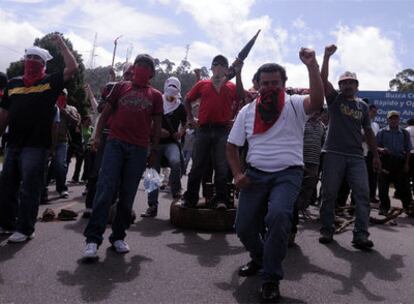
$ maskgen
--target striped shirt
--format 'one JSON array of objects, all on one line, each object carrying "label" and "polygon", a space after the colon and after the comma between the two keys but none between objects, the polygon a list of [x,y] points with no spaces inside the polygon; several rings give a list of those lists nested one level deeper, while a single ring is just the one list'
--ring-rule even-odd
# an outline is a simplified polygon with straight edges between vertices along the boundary
[{"label": "striped shirt", "polygon": [[304,138],[304,147],[303,151],[304,163],[310,163],[314,164],[319,165],[320,159],[321,150],[325,131],[323,125],[319,120],[315,121],[311,120],[308,120],[305,125]]}]

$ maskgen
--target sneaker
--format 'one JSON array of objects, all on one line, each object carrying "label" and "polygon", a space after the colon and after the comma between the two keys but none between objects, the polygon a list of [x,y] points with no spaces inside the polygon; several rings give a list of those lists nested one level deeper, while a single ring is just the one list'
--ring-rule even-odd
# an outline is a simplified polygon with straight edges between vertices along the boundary
[{"label": "sneaker", "polygon": [[59,193],[61,199],[62,198],[68,198],[69,194],[68,191],[63,191]]},{"label": "sneaker", "polygon": [[279,284],[278,282],[267,282],[262,285],[260,292],[260,294],[261,298],[264,303],[276,303],[279,299],[280,297]]},{"label": "sneaker", "polygon": [[97,258],[98,257],[97,254],[98,245],[95,243],[87,243],[85,249],[85,251],[83,257],[89,259]]},{"label": "sneaker", "polygon": [[130,249],[127,243],[123,240],[116,240],[112,245],[116,252],[122,254],[127,253],[131,250]]},{"label": "sneaker", "polygon": [[34,238],[34,233],[33,233],[30,235],[26,235],[21,233],[17,231],[16,231],[8,238],[8,242],[11,243],[21,243]]},{"label": "sneaker", "polygon": [[223,202],[218,202],[215,207],[216,210],[226,210],[227,208],[226,204]]},{"label": "sneaker", "polygon": [[366,237],[358,237],[353,239],[352,243],[355,248],[363,250],[368,250],[374,247],[374,243]]},{"label": "sneaker", "polygon": [[328,244],[332,242],[333,242],[333,235],[329,233],[321,233],[319,239],[319,243],[324,244]]},{"label": "sneaker", "polygon": [[13,230],[9,230],[5,229],[4,228],[0,226],[0,235],[13,234],[14,232]]},{"label": "sneaker", "polygon": [[145,212],[141,213],[141,217],[145,217],[143,218],[150,217],[155,217],[157,214],[157,206],[150,206],[150,208],[149,206]]},{"label": "sneaker", "polygon": [[90,208],[85,208],[85,209],[82,215],[82,218],[89,218],[91,217],[92,209]]}]

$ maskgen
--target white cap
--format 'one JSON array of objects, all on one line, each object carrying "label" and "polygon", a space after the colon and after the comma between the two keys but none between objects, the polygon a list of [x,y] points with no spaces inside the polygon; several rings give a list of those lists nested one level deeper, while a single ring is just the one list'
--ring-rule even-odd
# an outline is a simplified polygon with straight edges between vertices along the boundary
[{"label": "white cap", "polygon": [[49,52],[48,50],[36,46],[32,46],[34,47],[27,48],[25,52],[25,56],[30,55],[37,55],[42,58],[42,59],[45,63],[50,60],[54,58],[53,57]]}]

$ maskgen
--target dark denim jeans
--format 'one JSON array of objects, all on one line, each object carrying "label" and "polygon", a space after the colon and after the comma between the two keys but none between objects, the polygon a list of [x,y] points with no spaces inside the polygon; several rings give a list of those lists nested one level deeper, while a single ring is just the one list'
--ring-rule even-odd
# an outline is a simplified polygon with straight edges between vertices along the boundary
[{"label": "dark denim jeans", "polygon": [[383,166],[384,170],[379,174],[378,179],[378,185],[380,204],[380,208],[384,211],[389,211],[391,204],[389,196],[389,187],[391,182],[393,183],[400,200],[401,200],[404,209],[409,209],[412,199],[409,182],[409,178],[408,174],[404,172],[405,159],[389,158],[383,161]]},{"label": "dark denim jeans", "polygon": [[15,230],[26,235],[30,235],[34,232],[34,228],[37,218],[41,192],[44,185],[44,178],[46,163],[48,155],[48,150],[44,148],[8,148],[2,171],[0,193],[0,226],[8,230]]},{"label": "dark denim jeans", "polygon": [[352,191],[352,196],[355,202],[356,210],[355,214],[356,218],[354,229],[353,231],[354,237],[368,237],[369,216],[370,212],[368,176],[365,159],[363,158],[342,155],[328,152],[324,157],[322,180],[322,204],[320,209],[321,233],[333,234],[335,230],[334,220],[335,218],[335,204],[339,189],[345,177]]},{"label": "dark denim jeans", "polygon": [[[290,232],[292,221],[294,205],[300,190],[303,174],[303,169],[299,167],[292,167],[281,171],[272,173],[268,173],[254,169],[248,169],[247,174],[251,182],[249,186],[240,191],[235,227],[238,236],[243,244],[249,252],[252,259],[256,264],[263,265],[263,270],[262,277],[264,282],[283,280],[283,275],[282,262],[286,254],[288,242],[288,236]],[[262,237],[263,225],[264,220],[267,230],[264,239]]]},{"label": "dark denim jeans", "polygon": [[[157,161],[154,167],[159,174],[160,170],[160,163],[163,156],[168,160],[168,165],[171,169],[170,179],[171,185],[171,191],[172,195],[179,193],[181,189],[181,178],[182,174],[181,169],[182,168],[180,150],[177,143],[171,143],[169,144],[164,144],[160,145],[160,149],[158,154]],[[158,206],[158,201],[159,189],[153,191],[148,194],[148,206]]]},{"label": "dark denim jeans", "polygon": [[54,169],[53,173],[54,172],[56,183],[56,191],[60,193],[61,192],[69,190],[66,184],[66,178],[68,167],[67,163],[67,159],[68,143],[59,143],[56,145],[55,156],[52,162],[52,166]]},{"label": "dark denim jeans", "polygon": [[202,179],[206,164],[212,153],[213,153],[214,182],[216,193],[216,200],[226,202],[228,195],[227,187],[228,171],[228,165],[225,152],[229,130],[223,126],[217,126],[215,127],[200,127],[196,132],[193,150],[192,159],[193,163],[188,178],[187,190],[184,195],[184,200],[191,205],[196,205],[198,201],[199,197],[200,184]]},{"label": "dark denim jeans", "polygon": [[146,166],[147,156],[147,149],[115,139],[111,139],[106,142],[102,163],[101,171],[100,171],[95,195],[93,205],[91,217],[84,233],[87,243],[91,242],[100,245],[103,240],[103,236],[108,218],[110,207],[113,201],[113,198],[119,188],[119,200],[117,204],[116,215],[112,225],[112,233],[110,237],[110,242],[112,243],[117,240],[123,240],[126,235],[125,231],[129,228],[133,204],[139,183]]},{"label": "dark denim jeans", "polygon": [[[108,134],[103,133],[101,137],[101,142],[99,147],[96,152],[91,152],[91,166],[88,178],[87,185],[88,190],[85,201],[85,207],[91,209],[93,205],[93,201],[95,196],[97,183],[100,169],[101,169],[102,161],[105,147]],[[116,201],[115,193],[113,201]]]}]

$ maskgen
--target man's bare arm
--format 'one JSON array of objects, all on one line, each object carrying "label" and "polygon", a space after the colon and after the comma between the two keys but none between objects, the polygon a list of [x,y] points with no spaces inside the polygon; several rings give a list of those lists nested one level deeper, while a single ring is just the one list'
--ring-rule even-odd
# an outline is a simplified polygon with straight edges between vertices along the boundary
[{"label": "man's bare arm", "polygon": [[74,56],[67,46],[61,35],[57,34],[55,34],[52,38],[53,42],[60,51],[62,55],[64,60],[65,66],[64,73],[63,71],[64,82],[66,82],[71,79],[78,69],[78,64]]},{"label": "man's bare arm", "polygon": [[325,95],[326,96],[330,96],[335,90],[332,84],[328,81],[329,71],[329,61],[331,56],[336,52],[337,48],[335,45],[330,45],[325,48],[325,50],[322,67],[321,70],[321,77],[324,85]]},{"label": "man's bare arm", "polygon": [[301,60],[306,66],[308,70],[309,75],[310,93],[309,97],[305,98],[304,103],[305,114],[310,114],[316,111],[320,111],[323,106],[324,98],[324,90],[322,81],[321,76],[319,70],[319,66],[316,59],[315,53],[312,49],[302,48],[299,54]]}]

